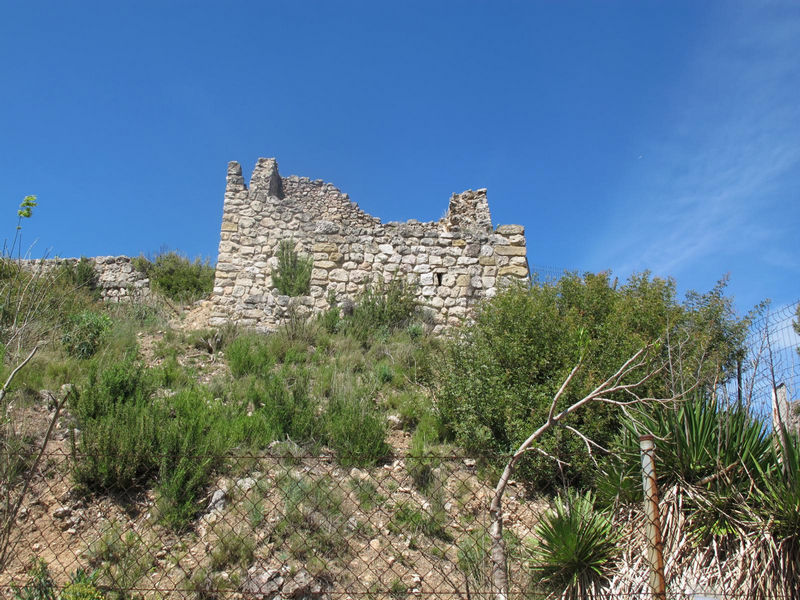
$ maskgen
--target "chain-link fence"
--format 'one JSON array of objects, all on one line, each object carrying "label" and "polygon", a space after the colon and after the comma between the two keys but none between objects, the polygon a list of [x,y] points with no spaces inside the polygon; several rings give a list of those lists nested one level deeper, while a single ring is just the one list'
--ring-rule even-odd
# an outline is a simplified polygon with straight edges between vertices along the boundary
[{"label": "chain-link fence", "polygon": [[[24,586],[37,559],[45,562],[56,588],[65,588],[76,573],[96,573],[96,586],[107,591],[151,598],[402,597],[417,595],[444,597],[482,596],[489,584],[487,507],[492,491],[478,474],[479,460],[453,456],[404,456],[370,469],[341,467],[332,457],[306,455],[289,442],[274,445],[274,451],[257,455],[231,455],[206,496],[195,501],[196,514],[187,514],[183,521],[165,522],[163,499],[149,489],[86,493],[73,486],[69,473],[73,462],[85,458],[65,450],[47,451],[15,521],[14,551],[0,578],[0,590],[9,597],[13,586]],[[522,500],[522,489],[514,484],[506,501],[506,523],[515,591],[524,586],[524,547],[543,504]]]},{"label": "chain-link fence", "polygon": [[[70,473],[77,456],[56,440],[44,455],[14,522],[13,550],[0,575],[0,597],[34,600],[59,598],[40,591],[50,589],[63,600],[110,598],[276,599],[281,598],[516,598],[794,598],[783,587],[765,595],[753,590],[754,569],[769,557],[750,554],[771,551],[753,541],[718,531],[707,540],[690,534],[688,505],[695,500],[690,490],[679,485],[657,490],[658,440],[641,452],[644,500],[611,510],[597,506],[591,496],[566,493],[554,501],[530,496],[521,483],[511,480],[504,494],[499,538],[490,517],[492,466],[478,459],[445,455],[402,456],[371,468],[345,468],[329,456],[308,455],[289,442],[276,444],[265,454],[228,456],[219,476],[182,520],[167,521],[165,499],[150,487],[87,492],[74,486]],[[505,574],[505,584],[496,578],[498,564]],[[785,559],[776,546],[774,559]],[[499,555],[496,539],[503,539]]]}]

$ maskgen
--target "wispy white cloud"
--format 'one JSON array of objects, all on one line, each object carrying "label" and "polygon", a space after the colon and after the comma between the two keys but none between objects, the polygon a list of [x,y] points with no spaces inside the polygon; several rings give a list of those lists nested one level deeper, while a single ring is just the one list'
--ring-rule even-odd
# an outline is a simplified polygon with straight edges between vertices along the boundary
[{"label": "wispy white cloud", "polygon": [[800,215],[800,106],[797,98],[800,80],[800,11],[773,4],[763,7],[748,6],[733,18],[721,19],[692,61],[692,67],[675,86],[675,97],[666,100],[663,138],[647,144],[620,189],[621,203],[598,247],[592,248],[592,262],[613,266],[622,273],[647,268],[661,275],[677,275],[702,269],[704,264],[747,260],[763,263],[764,268],[785,268],[800,274],[800,253],[786,250],[796,244]]}]

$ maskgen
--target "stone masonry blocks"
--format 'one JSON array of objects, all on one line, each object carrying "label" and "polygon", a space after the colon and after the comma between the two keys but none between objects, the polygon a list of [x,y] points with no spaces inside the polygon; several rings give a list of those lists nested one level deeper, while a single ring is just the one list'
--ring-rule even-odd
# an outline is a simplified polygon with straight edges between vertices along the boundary
[{"label": "stone masonry blocks", "polygon": [[[297,176],[281,177],[275,158],[258,159],[248,189],[237,161],[228,165],[215,285],[212,297],[214,325],[229,321],[268,330],[277,327],[299,305],[310,311],[326,310],[331,294],[339,301],[354,300],[367,284],[402,277],[415,284],[420,305],[429,310],[438,330],[463,320],[477,301],[495,296],[499,285],[528,277],[524,230],[519,224],[493,227],[485,188],[452,195],[445,217],[435,222],[383,222],[363,211],[332,184]],[[293,240],[298,251],[314,258],[311,296],[289,300],[272,287],[270,273],[277,261],[274,255],[282,239]]]}]

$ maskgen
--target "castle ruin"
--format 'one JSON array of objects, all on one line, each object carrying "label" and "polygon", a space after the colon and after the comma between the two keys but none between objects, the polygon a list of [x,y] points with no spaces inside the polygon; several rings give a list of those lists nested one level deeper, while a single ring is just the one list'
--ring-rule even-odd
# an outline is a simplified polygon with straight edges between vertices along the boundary
[{"label": "castle ruin", "polygon": [[[429,310],[437,330],[461,322],[476,301],[492,297],[503,284],[529,277],[524,230],[520,225],[502,225],[493,229],[485,188],[452,195],[446,215],[437,222],[386,222],[367,214],[332,184],[295,176],[281,177],[275,159],[259,158],[247,187],[238,162],[228,164],[227,178],[210,325],[220,325],[227,322],[264,329],[272,329],[288,315],[290,304],[307,311],[327,310],[330,300],[356,299],[365,286],[377,281],[401,277],[414,285],[420,305]],[[271,274],[278,264],[277,251],[281,240],[291,240],[298,252],[314,258],[309,296],[292,299],[282,295],[274,288]]]}]

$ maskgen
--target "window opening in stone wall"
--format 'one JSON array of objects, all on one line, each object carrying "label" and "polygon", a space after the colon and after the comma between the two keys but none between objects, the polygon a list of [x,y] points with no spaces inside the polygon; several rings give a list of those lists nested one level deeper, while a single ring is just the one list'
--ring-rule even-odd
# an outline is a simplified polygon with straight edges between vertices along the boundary
[{"label": "window opening in stone wall", "polygon": [[442,285],[443,275],[443,273],[435,273],[436,281],[437,285],[440,286]]}]

